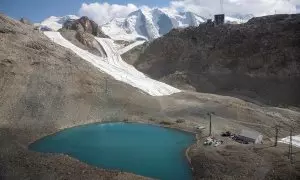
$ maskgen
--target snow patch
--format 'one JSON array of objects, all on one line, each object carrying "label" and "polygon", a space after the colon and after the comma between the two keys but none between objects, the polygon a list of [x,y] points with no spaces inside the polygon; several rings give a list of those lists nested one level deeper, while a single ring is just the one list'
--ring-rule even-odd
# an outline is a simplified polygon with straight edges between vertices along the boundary
[{"label": "snow patch", "polygon": [[[295,135],[297,136],[292,136],[292,145],[300,148],[300,135]],[[283,138],[278,142],[284,143],[287,144],[291,143],[290,142],[290,136],[287,137]]]},{"label": "snow patch", "polygon": [[68,15],[66,16],[60,17],[52,16],[46,19],[40,23],[40,26],[47,27],[55,31],[56,31],[62,28],[63,24],[68,20],[73,19],[75,20],[80,18],[74,15]]}]

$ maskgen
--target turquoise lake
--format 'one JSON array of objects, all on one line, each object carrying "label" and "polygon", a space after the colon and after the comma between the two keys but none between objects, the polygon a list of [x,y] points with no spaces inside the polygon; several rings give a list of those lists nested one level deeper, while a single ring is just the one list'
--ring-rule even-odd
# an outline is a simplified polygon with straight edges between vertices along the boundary
[{"label": "turquoise lake", "polygon": [[185,152],[186,148],[195,142],[195,138],[193,134],[180,131],[146,124],[128,123],[106,123],[104,124],[91,124],[67,129],[41,139],[30,145],[29,148],[34,151],[49,153],[61,153],[69,155],[81,161],[91,165],[106,169],[110,169],[119,170],[154,178],[165,180],[185,180],[192,179],[192,172],[185,156]]}]

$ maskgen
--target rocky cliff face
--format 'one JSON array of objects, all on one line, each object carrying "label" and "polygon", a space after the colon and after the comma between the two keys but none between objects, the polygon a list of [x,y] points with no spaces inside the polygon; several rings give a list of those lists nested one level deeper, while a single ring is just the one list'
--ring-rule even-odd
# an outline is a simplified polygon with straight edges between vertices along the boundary
[{"label": "rocky cliff face", "polygon": [[88,18],[89,17],[84,16],[76,20],[69,20],[64,23],[63,28],[71,30],[76,30],[76,31],[81,33],[84,32],[89,33],[95,36],[107,38],[109,37],[103,33],[101,29],[102,28],[98,26],[98,24]]},{"label": "rocky cliff face", "polygon": [[63,25],[63,27],[60,31],[62,35],[63,36],[77,46],[81,48],[89,51],[96,55],[101,56],[106,56],[103,49],[102,48],[94,38],[94,36],[105,38],[109,38],[108,36],[104,34],[99,26],[93,21],[89,19],[85,16],[82,17],[76,20],[72,19],[67,20]]},{"label": "rocky cliff face", "polygon": [[300,14],[296,15],[279,15],[253,18],[247,23],[239,25],[225,25],[217,26],[206,24],[202,24],[195,28],[178,29],[172,31],[163,37],[156,40],[140,55],[138,60],[134,64],[139,70],[144,72],[157,79],[161,79],[173,85],[183,84],[181,87],[187,84],[193,86],[197,91],[211,93],[230,95],[246,98],[255,99],[265,103],[276,105],[293,105],[300,106]]}]

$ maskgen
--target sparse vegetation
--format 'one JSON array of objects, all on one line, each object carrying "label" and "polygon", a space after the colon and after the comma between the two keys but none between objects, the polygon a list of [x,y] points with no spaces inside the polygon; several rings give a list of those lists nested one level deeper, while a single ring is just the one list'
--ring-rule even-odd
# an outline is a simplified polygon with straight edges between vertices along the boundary
[{"label": "sparse vegetation", "polygon": [[124,118],[123,122],[127,123],[128,122],[130,121],[126,118]]},{"label": "sparse vegetation", "polygon": [[147,120],[154,122],[152,121],[156,121],[156,119],[155,119],[151,117],[152,118],[150,118]]},{"label": "sparse vegetation", "polygon": [[165,125],[172,125],[173,123],[166,121],[162,121],[158,124]]},{"label": "sparse vegetation", "polygon": [[176,123],[184,123],[186,121],[183,119],[178,119],[177,118]]}]

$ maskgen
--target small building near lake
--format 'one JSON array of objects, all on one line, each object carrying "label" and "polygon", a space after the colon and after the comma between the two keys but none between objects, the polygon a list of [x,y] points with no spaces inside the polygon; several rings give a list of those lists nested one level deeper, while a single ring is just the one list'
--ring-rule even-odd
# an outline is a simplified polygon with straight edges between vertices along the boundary
[{"label": "small building near lake", "polygon": [[248,130],[243,129],[239,135],[238,136],[239,139],[244,141],[247,142],[256,144],[260,144],[262,143],[263,135],[258,132],[254,131]]}]

